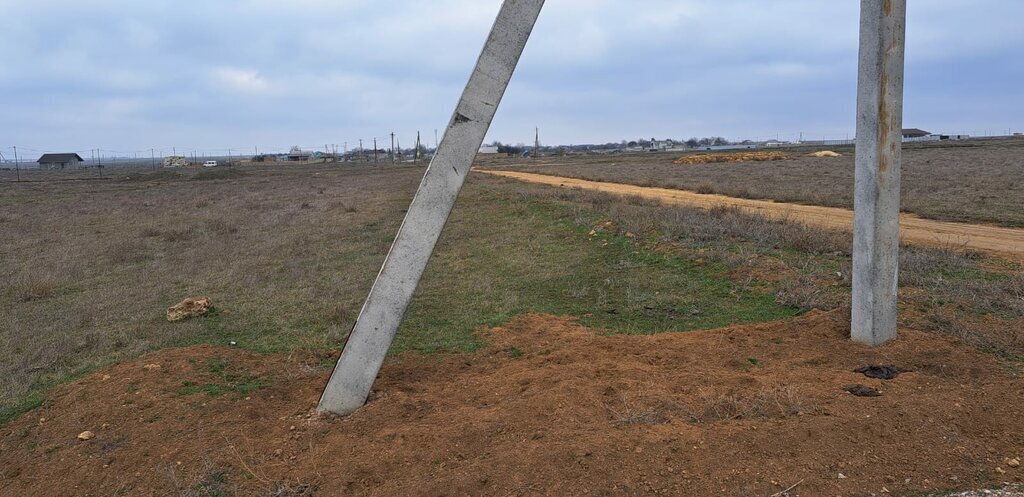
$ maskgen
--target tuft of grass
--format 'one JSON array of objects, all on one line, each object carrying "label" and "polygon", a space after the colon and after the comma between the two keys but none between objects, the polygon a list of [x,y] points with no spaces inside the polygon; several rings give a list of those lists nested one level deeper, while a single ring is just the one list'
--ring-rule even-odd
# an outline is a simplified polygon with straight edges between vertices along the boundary
[{"label": "tuft of grass", "polygon": [[691,421],[698,423],[727,421],[741,419],[770,418],[785,418],[799,415],[815,413],[818,409],[793,386],[779,384],[769,387],[765,387],[752,394],[736,393],[712,394],[702,393],[697,400],[697,405],[689,410]]},{"label": "tuft of grass", "polygon": [[512,346],[502,350],[508,357],[515,359],[522,357],[524,354],[522,350],[516,347]]},{"label": "tuft of grass", "polygon": [[32,277],[22,283],[19,293],[19,300],[22,302],[28,302],[47,299],[53,295],[56,289],[57,285],[55,280],[51,278],[41,277]]},{"label": "tuft of grass", "polygon": [[41,392],[35,391],[13,403],[5,405],[0,405],[0,427],[9,421],[22,414],[37,408],[43,405],[45,398]]},{"label": "tuft of grass", "polygon": [[180,395],[192,395],[200,393],[204,393],[210,396],[222,396],[229,393],[235,393],[239,398],[247,396],[256,391],[270,385],[269,381],[233,367],[225,358],[216,357],[208,360],[205,365],[205,371],[218,378],[217,382],[198,383],[190,381],[183,381],[176,393]]}]

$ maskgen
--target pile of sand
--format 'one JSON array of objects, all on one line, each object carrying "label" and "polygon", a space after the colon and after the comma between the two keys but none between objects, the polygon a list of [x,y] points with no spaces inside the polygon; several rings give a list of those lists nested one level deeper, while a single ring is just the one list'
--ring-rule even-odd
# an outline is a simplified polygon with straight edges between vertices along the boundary
[{"label": "pile of sand", "polygon": [[711,163],[734,162],[764,161],[787,160],[791,158],[788,154],[776,151],[759,151],[756,152],[720,153],[687,155],[680,158],[675,161],[676,164],[687,165],[691,165]]}]

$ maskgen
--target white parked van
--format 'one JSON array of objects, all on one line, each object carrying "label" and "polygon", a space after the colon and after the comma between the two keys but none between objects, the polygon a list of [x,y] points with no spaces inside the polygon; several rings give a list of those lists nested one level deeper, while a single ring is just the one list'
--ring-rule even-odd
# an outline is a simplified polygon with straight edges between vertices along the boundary
[{"label": "white parked van", "polygon": [[203,163],[203,167],[214,167],[218,166],[218,165],[217,161],[215,161],[209,160],[211,161],[206,161]]}]

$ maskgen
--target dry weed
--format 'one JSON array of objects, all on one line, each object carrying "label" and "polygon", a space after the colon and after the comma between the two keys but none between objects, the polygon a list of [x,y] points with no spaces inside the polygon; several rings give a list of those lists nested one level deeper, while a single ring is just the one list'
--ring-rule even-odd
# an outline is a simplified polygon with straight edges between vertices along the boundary
[{"label": "dry weed", "polygon": [[688,410],[691,420],[696,423],[759,418],[781,418],[814,413],[817,409],[792,386],[779,384],[768,387],[763,387],[752,395],[732,392],[726,394],[701,392],[697,395],[697,405]]}]

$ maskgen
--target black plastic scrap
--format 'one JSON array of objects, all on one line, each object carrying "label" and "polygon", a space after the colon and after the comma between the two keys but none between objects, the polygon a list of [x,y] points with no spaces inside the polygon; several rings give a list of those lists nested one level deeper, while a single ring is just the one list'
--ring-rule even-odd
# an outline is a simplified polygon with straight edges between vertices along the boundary
[{"label": "black plastic scrap", "polygon": [[911,370],[900,368],[894,365],[868,365],[855,369],[854,372],[861,373],[870,378],[888,380],[896,378],[900,373],[907,372],[911,372]]},{"label": "black plastic scrap", "polygon": [[863,385],[858,384],[856,385],[850,385],[845,387],[843,390],[855,396],[862,397],[877,397],[882,395],[881,392],[876,389]]}]

